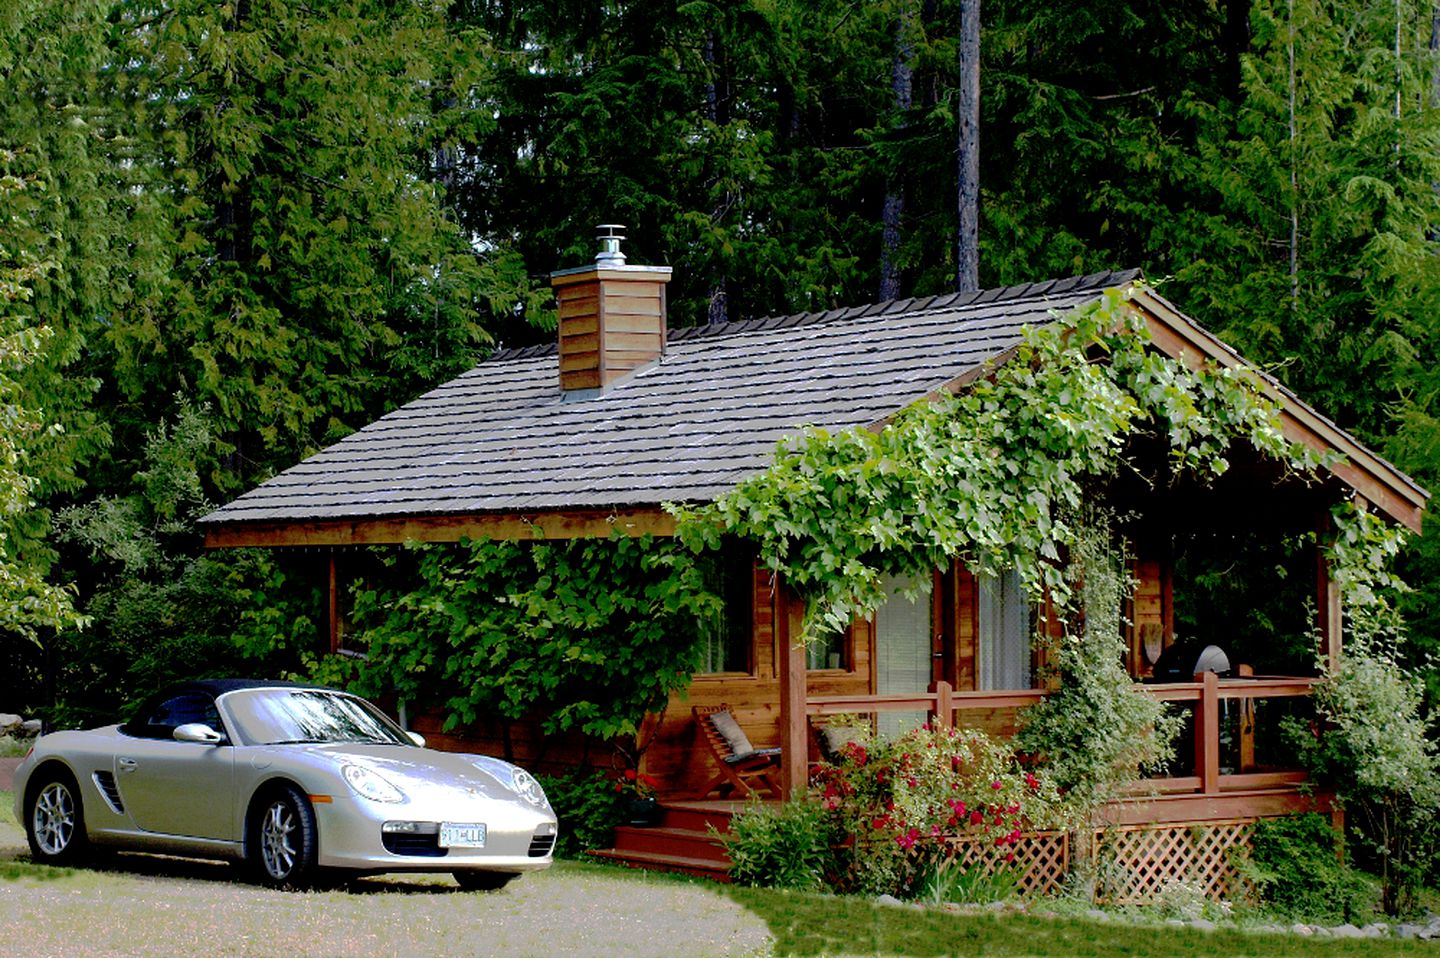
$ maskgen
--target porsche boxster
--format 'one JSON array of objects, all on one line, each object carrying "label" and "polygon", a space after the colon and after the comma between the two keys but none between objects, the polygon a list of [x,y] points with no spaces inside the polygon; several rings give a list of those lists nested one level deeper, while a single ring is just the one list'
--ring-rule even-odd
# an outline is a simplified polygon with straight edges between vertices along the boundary
[{"label": "porsche boxster", "polygon": [[14,786],[15,812],[25,828],[34,861],[57,864],[71,863],[106,848],[240,861],[262,883],[299,889],[331,873],[451,872],[462,888],[496,890],[523,873],[548,867],[557,835],[557,820],[540,785],[527,771],[492,757],[431,750],[365,699],[323,687],[243,679],[193,681],[172,686],[147,700],[129,722],[85,731],[62,731],[43,736],[17,769]]}]

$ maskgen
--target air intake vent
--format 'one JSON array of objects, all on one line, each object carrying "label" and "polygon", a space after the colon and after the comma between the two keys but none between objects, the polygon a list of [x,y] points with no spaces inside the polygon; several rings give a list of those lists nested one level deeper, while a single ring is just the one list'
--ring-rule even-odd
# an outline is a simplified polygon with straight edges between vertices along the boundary
[{"label": "air intake vent", "polygon": [[551,853],[556,840],[556,836],[552,834],[550,835],[537,835],[533,837],[528,852],[528,857],[543,857]]},{"label": "air intake vent", "polygon": [[446,857],[448,850],[439,846],[439,833],[424,834],[408,833],[382,833],[382,843],[386,850],[392,854],[416,857]]},{"label": "air intake vent", "polygon": [[118,815],[124,815],[124,808],[114,775],[108,771],[96,771],[93,775],[93,781],[110,807],[112,811]]}]

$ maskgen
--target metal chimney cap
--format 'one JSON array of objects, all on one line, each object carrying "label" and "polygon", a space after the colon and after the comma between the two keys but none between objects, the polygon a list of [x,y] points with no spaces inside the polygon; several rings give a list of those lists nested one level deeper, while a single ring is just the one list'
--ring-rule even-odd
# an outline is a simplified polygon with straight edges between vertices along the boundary
[{"label": "metal chimney cap", "polygon": [[595,258],[595,264],[609,266],[621,266],[625,264],[625,257],[620,248],[620,242],[625,239],[625,224],[600,224],[596,226],[597,238],[600,242],[600,249]]}]

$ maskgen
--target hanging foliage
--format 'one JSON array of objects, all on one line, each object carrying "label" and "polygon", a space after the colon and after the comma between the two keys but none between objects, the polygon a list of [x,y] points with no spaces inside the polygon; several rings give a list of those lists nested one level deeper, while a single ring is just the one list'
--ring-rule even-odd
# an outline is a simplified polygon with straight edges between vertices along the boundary
[{"label": "hanging foliage", "polygon": [[841,628],[884,602],[883,576],[903,576],[927,582],[930,572],[958,559],[979,573],[1018,569],[1031,595],[1071,609],[1072,587],[1061,558],[1077,542],[1078,528],[1064,517],[1080,509],[1090,490],[1117,471],[1129,438],[1147,433],[1167,440],[1171,467],[1205,477],[1225,473],[1231,447],[1240,442],[1305,472],[1322,464],[1320,455],[1283,437],[1277,408],[1263,396],[1257,376],[1248,369],[1192,368],[1154,351],[1142,317],[1128,304],[1134,291],[1117,289],[1043,327],[1028,330],[1011,356],[957,394],[919,401],[876,430],[858,429],[835,433],[813,427],[781,442],[772,466],[707,507],[677,509],[680,537],[697,547],[714,543],[722,532],[755,541],[761,558],[808,601],[803,634],[812,635],[817,627]]},{"label": "hanging foliage", "polygon": [[695,559],[672,541],[618,537],[600,540],[516,542],[470,541],[455,545],[416,545],[385,557],[385,585],[369,582],[356,590],[354,615],[365,659],[332,657],[319,664],[318,676],[370,695],[394,694],[413,706],[438,706],[446,715],[446,728],[471,724],[482,718],[538,718],[547,733],[575,730],[603,739],[635,735],[645,713],[661,709],[671,693],[684,687],[699,664],[698,623],[717,609],[717,601],[705,588]]}]

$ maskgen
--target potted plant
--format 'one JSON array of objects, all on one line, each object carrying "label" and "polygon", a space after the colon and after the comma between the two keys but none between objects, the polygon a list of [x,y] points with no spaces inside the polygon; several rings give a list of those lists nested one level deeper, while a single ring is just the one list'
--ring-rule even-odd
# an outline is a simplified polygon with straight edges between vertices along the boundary
[{"label": "potted plant", "polygon": [[654,778],[633,768],[627,768],[615,782],[614,786],[616,793],[622,797],[624,819],[629,825],[650,827],[660,824],[663,814],[654,793],[658,783]]}]

